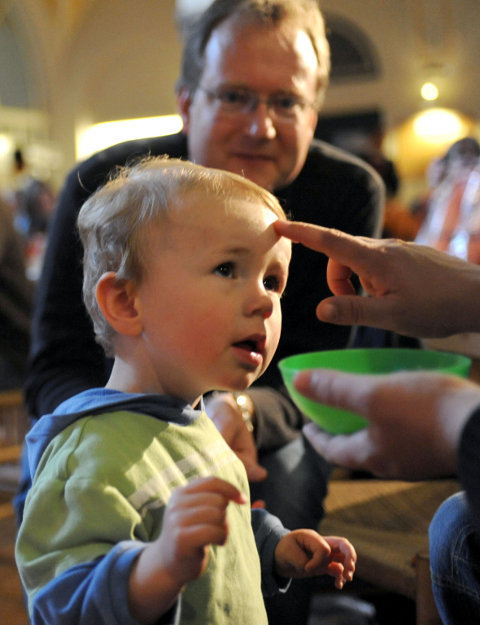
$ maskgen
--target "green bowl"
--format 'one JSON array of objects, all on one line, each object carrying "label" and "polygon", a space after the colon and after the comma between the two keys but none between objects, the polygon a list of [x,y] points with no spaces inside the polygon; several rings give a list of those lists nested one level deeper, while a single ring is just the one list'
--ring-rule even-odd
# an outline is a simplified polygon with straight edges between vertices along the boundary
[{"label": "green bowl", "polygon": [[299,371],[319,368],[339,370],[344,372],[368,374],[386,374],[399,371],[432,371],[467,377],[470,371],[471,359],[465,356],[446,352],[419,349],[375,348],[370,349],[349,349],[304,353],[285,358],[278,363],[285,385],[294,402],[301,411],[326,431],[333,434],[351,433],[366,426],[366,420],[352,412],[324,405],[304,397],[293,386],[293,378]]}]

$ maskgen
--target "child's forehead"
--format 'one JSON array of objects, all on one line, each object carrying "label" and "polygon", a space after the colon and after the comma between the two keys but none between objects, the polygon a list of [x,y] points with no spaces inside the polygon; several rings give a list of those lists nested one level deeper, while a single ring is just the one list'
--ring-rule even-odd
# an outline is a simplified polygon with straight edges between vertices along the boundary
[{"label": "child's forehead", "polygon": [[263,229],[278,219],[278,215],[259,197],[244,195],[219,196],[213,194],[201,193],[193,197],[186,197],[176,205],[175,210],[171,212],[169,216],[172,223],[180,225],[196,224],[201,227],[215,226],[219,228],[238,225],[242,223],[247,226]]},{"label": "child's forehead", "polygon": [[[166,214],[160,219],[144,229],[144,241],[153,244],[149,249],[152,254],[173,251],[188,256],[192,255],[221,253],[227,250],[242,250],[257,254],[267,254],[274,246],[284,256],[283,246],[291,249],[291,241],[279,237],[272,224],[280,218],[272,209],[258,198],[231,197],[225,198],[212,195],[198,194],[192,197],[171,204]],[[280,241],[285,242],[278,248]]]}]

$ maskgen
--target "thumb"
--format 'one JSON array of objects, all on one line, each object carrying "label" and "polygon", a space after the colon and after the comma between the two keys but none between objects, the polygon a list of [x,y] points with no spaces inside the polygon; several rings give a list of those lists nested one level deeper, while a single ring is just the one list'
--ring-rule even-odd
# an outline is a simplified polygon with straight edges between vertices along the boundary
[{"label": "thumb", "polygon": [[340,325],[362,325],[386,329],[392,329],[391,316],[391,312],[390,307],[387,302],[383,301],[378,298],[355,295],[351,296],[346,295],[326,298],[319,303],[316,310],[317,317],[322,321]]},{"label": "thumb", "polygon": [[363,414],[368,409],[370,394],[379,378],[378,376],[355,373],[349,373],[326,369],[312,369],[301,371],[295,375],[293,382],[295,389],[303,395],[312,400],[338,408],[349,410]]}]

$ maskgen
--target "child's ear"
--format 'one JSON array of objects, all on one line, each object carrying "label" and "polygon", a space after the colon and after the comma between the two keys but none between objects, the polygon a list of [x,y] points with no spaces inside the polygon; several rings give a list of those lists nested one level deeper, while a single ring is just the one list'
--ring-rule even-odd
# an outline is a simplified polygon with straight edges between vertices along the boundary
[{"label": "child's ear", "polygon": [[117,280],[116,272],[107,272],[101,276],[97,284],[96,295],[99,307],[107,321],[118,334],[126,336],[137,336],[142,330],[142,321],[141,316],[137,308],[136,291],[134,283],[128,280]]}]

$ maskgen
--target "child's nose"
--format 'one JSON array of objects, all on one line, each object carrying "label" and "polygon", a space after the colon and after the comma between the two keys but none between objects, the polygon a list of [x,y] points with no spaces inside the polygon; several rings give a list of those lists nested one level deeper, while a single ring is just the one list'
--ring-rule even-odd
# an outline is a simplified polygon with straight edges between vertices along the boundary
[{"label": "child's nose", "polygon": [[273,303],[271,293],[264,288],[263,284],[255,288],[255,292],[249,300],[247,307],[249,314],[261,314],[264,319],[268,318],[272,315],[273,309]]}]

